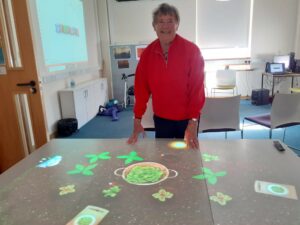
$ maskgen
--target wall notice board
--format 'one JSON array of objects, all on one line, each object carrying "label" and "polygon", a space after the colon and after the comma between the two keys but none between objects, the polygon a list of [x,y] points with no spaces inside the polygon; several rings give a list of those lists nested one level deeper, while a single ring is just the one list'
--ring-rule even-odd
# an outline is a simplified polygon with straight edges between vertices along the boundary
[{"label": "wall notice board", "polygon": [[[143,51],[147,45],[110,45],[111,64],[112,70],[113,92],[114,98],[118,100],[121,104],[124,100],[125,82],[122,78],[122,75],[125,74],[126,76],[130,74],[134,74],[140,57]],[[128,77],[127,82],[128,87],[133,86],[134,82],[134,76],[130,76],[132,77]],[[133,98],[132,100],[131,102],[133,102]]]}]

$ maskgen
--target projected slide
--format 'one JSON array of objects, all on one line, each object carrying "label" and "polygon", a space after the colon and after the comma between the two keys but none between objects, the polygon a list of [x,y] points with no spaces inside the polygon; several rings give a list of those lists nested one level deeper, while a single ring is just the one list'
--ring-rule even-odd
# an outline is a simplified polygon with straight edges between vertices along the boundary
[{"label": "projected slide", "polygon": [[66,64],[70,63],[83,62],[88,60],[87,45],[86,40],[84,16],[83,5],[83,0],[36,0],[36,4],[40,33],[44,56],[45,64],[47,66],[61,65],[62,70]]}]

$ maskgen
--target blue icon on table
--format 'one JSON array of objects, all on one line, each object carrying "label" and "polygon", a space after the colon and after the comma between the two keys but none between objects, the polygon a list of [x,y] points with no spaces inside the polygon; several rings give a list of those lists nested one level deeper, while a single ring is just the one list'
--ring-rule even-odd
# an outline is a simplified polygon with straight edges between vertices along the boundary
[{"label": "blue icon on table", "polygon": [[57,156],[53,156],[48,158],[43,158],[37,166],[37,167],[42,168],[52,167],[57,165],[61,162],[62,158],[62,156],[56,155]]}]

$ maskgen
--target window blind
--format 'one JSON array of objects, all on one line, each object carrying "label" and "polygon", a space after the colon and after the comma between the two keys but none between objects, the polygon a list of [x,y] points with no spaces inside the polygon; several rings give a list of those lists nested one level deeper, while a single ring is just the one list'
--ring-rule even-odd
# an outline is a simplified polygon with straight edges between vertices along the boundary
[{"label": "window blind", "polygon": [[252,11],[252,0],[236,0],[226,1],[204,0],[197,0],[197,43],[208,58],[227,58],[246,57],[246,55],[250,56],[250,51],[251,39],[250,39]]}]

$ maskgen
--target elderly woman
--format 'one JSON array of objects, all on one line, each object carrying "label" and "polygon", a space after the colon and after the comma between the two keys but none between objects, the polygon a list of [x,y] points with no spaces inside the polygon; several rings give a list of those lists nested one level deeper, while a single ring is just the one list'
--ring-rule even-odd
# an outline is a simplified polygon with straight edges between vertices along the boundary
[{"label": "elderly woman", "polygon": [[180,18],[177,9],[173,6],[163,3],[153,13],[153,20],[152,24],[158,38],[151,43],[143,52],[136,70],[135,81],[135,97],[133,133],[128,140],[128,143],[133,144],[137,142],[139,134],[145,136],[145,132],[141,124],[141,119],[146,110],[146,105],[150,96],[152,96],[153,110],[154,114],[155,138],[170,138],[185,139],[190,148],[199,148],[198,135],[197,131],[198,123],[198,119],[205,100],[204,85],[204,61],[198,47],[193,43],[185,39],[177,34]]}]

